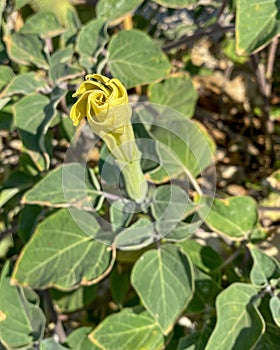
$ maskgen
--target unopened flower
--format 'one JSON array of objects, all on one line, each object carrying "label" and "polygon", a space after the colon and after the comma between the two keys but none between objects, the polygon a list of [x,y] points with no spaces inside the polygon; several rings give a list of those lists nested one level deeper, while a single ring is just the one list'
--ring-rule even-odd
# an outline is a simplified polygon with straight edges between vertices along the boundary
[{"label": "unopened flower", "polygon": [[141,153],[137,147],[131,122],[132,111],[128,101],[127,91],[121,82],[115,78],[111,79],[99,74],[86,75],[86,81],[84,81],[73,95],[73,97],[78,97],[78,101],[73,105],[69,115],[76,127],[82,119],[86,117],[91,128],[94,133],[104,140],[108,148],[115,159],[116,163],[122,171],[124,177],[127,192],[131,199],[140,202],[145,198],[147,191],[147,183],[145,179],[140,165]]}]

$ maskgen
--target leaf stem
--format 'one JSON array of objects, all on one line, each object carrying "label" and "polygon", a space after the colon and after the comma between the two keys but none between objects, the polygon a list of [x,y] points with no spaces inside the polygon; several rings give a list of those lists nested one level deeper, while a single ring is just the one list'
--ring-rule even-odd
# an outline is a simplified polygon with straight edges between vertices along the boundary
[{"label": "leaf stem", "polygon": [[66,339],[66,334],[61,320],[53,305],[52,300],[50,295],[49,290],[46,290],[42,292],[42,294],[45,300],[47,308],[49,312],[51,320],[55,323],[55,327],[54,331],[58,338],[61,343],[63,343]]}]

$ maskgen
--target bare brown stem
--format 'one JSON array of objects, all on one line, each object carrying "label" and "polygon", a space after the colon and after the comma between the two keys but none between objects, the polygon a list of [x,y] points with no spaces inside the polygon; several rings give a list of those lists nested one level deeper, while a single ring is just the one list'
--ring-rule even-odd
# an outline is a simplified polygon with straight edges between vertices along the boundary
[{"label": "bare brown stem", "polygon": [[42,293],[44,297],[49,314],[52,321],[55,325],[55,329],[54,330],[60,342],[62,343],[65,341],[66,337],[66,333],[65,333],[61,319],[57,313],[53,305],[52,300],[50,294],[48,290],[46,290],[42,292]]},{"label": "bare brown stem", "polygon": [[174,42],[172,42],[164,46],[163,49],[165,52],[169,52],[171,50],[175,48],[178,48],[185,45],[190,45],[194,43],[196,41],[205,36],[209,36],[220,33],[230,32],[234,31],[235,26],[233,25],[229,25],[224,27],[220,26],[217,22],[210,27],[204,30],[202,29],[197,31],[192,35],[188,36],[184,36],[178,40]]},{"label": "bare brown stem", "polygon": [[260,63],[259,58],[259,54],[257,53],[251,56],[251,60],[254,68],[257,82],[258,83],[260,92],[263,97],[264,101],[263,114],[263,119],[262,123],[264,132],[266,153],[270,156],[270,160],[271,164],[274,160],[273,143],[272,132],[273,134],[273,123],[270,118],[270,103],[272,84],[271,78],[272,78],[273,67],[277,48],[278,40],[273,40],[271,44],[268,55],[267,67],[265,70],[265,66]]}]

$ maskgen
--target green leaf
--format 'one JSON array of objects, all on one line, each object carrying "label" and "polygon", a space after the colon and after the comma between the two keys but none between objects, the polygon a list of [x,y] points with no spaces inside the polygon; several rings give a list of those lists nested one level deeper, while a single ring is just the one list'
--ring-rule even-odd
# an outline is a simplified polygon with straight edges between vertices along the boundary
[{"label": "green leaf", "polygon": [[100,188],[96,189],[91,180],[91,176],[87,167],[77,163],[68,163],[57,168],[51,171],[39,182],[32,188],[26,192],[22,200],[22,203],[35,204],[43,206],[62,207],[67,207],[70,205],[75,205],[75,203],[81,207],[86,206],[91,206],[100,194]]},{"label": "green leaf", "polygon": [[42,207],[35,205],[25,205],[23,209],[20,212],[18,222],[18,229],[17,233],[21,239],[25,242],[30,238],[34,231],[39,219],[40,215],[42,212]]},{"label": "green leaf", "polygon": [[[104,47],[108,40],[107,27],[106,23],[101,19],[95,19],[88,22],[81,30],[78,35],[77,40],[76,48],[81,57],[80,58],[80,63],[82,67],[86,68],[88,73],[91,73],[92,69],[96,64],[98,55]],[[99,1],[98,5],[101,3]]]},{"label": "green leaf", "polygon": [[178,186],[174,185],[165,185],[157,188],[155,194],[154,199],[151,205],[151,211],[155,219],[155,227],[159,235],[164,236],[170,232],[188,215],[193,212],[195,207],[191,201],[187,193],[182,189]]},{"label": "green leaf", "polygon": [[73,48],[70,46],[68,47],[56,50],[50,57],[49,59],[50,63],[50,66],[55,66],[56,64],[63,63],[70,63],[72,59],[73,55]]},{"label": "green leaf", "polygon": [[60,24],[57,18],[54,13],[50,12],[41,12],[29,17],[26,21],[24,25],[20,30],[20,33],[36,34],[42,37],[43,38],[50,38],[58,35],[64,32],[65,30]]},{"label": "green leaf", "polygon": [[131,278],[131,282],[133,286],[147,310],[151,313],[162,329],[165,334],[169,333],[177,318],[186,306],[192,296],[194,287],[192,266],[187,256],[181,252],[179,248],[170,244],[166,244],[159,249],[147,251],[138,259],[133,268]]},{"label": "green leaf", "polygon": [[56,342],[53,338],[46,338],[40,343],[40,347],[39,350],[69,350],[69,349]]},{"label": "green leaf", "polygon": [[16,5],[16,9],[20,9],[21,8],[30,2],[30,0],[17,0],[15,1]]},{"label": "green leaf", "polygon": [[180,339],[178,345],[177,350],[204,350],[208,340],[211,333],[211,329],[209,327],[205,327],[201,332],[196,332],[186,336]]},{"label": "green leaf", "polygon": [[188,6],[197,2],[196,0],[152,0],[162,6],[168,7],[171,8],[184,8]]},{"label": "green leaf", "polygon": [[122,266],[121,264],[117,264],[113,269],[110,274],[110,290],[115,303],[119,305],[123,303],[128,292],[130,288],[130,272],[127,268]]},{"label": "green leaf", "polygon": [[212,163],[212,159],[215,149],[215,145],[205,129],[199,123],[191,121],[175,110],[165,106],[158,105],[141,106],[137,112],[140,119],[147,131],[150,137],[156,140],[157,150],[161,161],[159,166],[154,170],[149,173],[150,178],[156,182],[160,182],[167,181],[182,174],[189,176],[196,176],[202,173],[204,169]]},{"label": "green leaf", "polygon": [[[0,90],[8,84],[15,75],[12,69],[8,66],[0,65]],[[2,95],[2,94],[0,95],[1,97]]]},{"label": "green leaf", "polygon": [[104,321],[90,334],[90,338],[96,346],[104,350],[159,350],[163,348],[164,343],[164,339],[160,328],[151,316],[147,312],[134,309],[123,309],[122,311],[116,314],[106,317]]},{"label": "green leaf", "polygon": [[74,127],[72,122],[68,115],[62,115],[58,120],[58,124],[60,132],[63,138],[65,138],[70,143],[75,134],[76,130],[76,128]]},{"label": "green leaf", "polygon": [[90,21],[84,26],[82,28],[77,37],[77,49],[78,53],[82,56],[93,56],[96,52],[97,48],[104,46],[107,40],[106,27],[105,22],[100,19],[95,19]]},{"label": "green leaf", "polygon": [[17,348],[26,347],[36,341],[39,341],[43,336],[45,328],[45,317],[42,311],[39,307],[39,299],[36,293],[32,290],[28,288],[24,289],[10,284],[10,277],[11,265],[7,261],[2,270],[0,282],[0,338],[2,343],[9,348]]},{"label": "green leaf", "polygon": [[7,97],[12,96],[16,94],[29,95],[40,92],[41,91],[48,91],[49,88],[47,83],[40,72],[29,72],[27,73],[23,73],[14,77],[2,92],[0,95],[1,99],[3,97]]},{"label": "green leaf", "polygon": [[217,312],[217,322],[214,330],[210,337],[205,350],[223,350],[227,349],[238,350],[251,350],[261,337],[265,328],[265,324],[260,313],[252,300],[257,294],[257,289],[248,284],[238,283],[234,283],[218,295],[216,302]]},{"label": "green leaf", "polygon": [[[142,125],[135,119],[133,119],[132,122],[133,123],[136,140],[136,143],[142,154],[141,161],[141,167],[144,173],[150,172],[156,168],[160,162],[160,159],[158,155],[156,144],[155,140],[151,139]],[[140,132],[138,131],[141,130]]]},{"label": "green leaf", "polygon": [[16,171],[11,174],[10,175],[6,182],[2,185],[2,187],[0,195],[0,206],[2,206],[5,204],[12,198],[23,190],[24,190],[34,184],[34,178],[21,171]]},{"label": "green leaf", "polygon": [[14,105],[15,123],[19,131],[23,144],[32,160],[39,170],[48,169],[50,164],[50,158],[47,152],[45,141],[45,135],[52,120],[56,113],[56,107],[61,99],[67,92],[55,87],[51,97],[51,101],[45,96],[38,94],[31,95],[23,97],[21,100]]},{"label": "green leaf", "polygon": [[19,188],[5,188],[7,189],[2,189],[0,193],[0,206],[2,207],[12,198],[21,191],[20,190]]},{"label": "green leaf", "polygon": [[88,339],[88,335],[92,329],[91,327],[81,327],[70,333],[70,334],[67,338],[65,344],[73,350],[100,350],[100,348],[96,346]]},{"label": "green leaf", "polygon": [[58,84],[66,80],[73,79],[80,76],[84,75],[84,70],[80,67],[76,65],[71,64],[74,51],[72,47],[68,47],[66,48],[60,49],[54,52],[54,53],[50,58],[50,62],[49,77],[53,82]]},{"label": "green leaf", "polygon": [[254,350],[279,350],[279,328],[275,326],[268,323],[266,325],[266,330],[264,334],[262,336],[260,340],[254,348]]},{"label": "green leaf", "polygon": [[149,219],[145,218],[141,218],[129,227],[121,231],[116,237],[114,243],[118,249],[123,250],[130,250],[128,251],[138,250],[147,246],[153,243],[155,236],[153,223]]},{"label": "green leaf", "polygon": [[84,308],[92,302],[96,298],[97,292],[97,285],[86,287],[82,286],[77,289],[73,291],[68,292],[60,291],[55,289],[51,289],[50,292],[52,299],[52,301],[55,306],[56,310],[61,313],[70,313]]},{"label": "green leaf", "polygon": [[241,55],[253,53],[269,43],[273,37],[277,35],[280,32],[279,21],[280,4],[278,0],[237,0],[236,25],[236,47],[237,53]]},{"label": "green leaf", "polygon": [[9,57],[15,62],[19,64],[26,65],[34,65],[40,68],[48,69],[48,65],[45,57],[43,53],[43,43],[38,36],[34,34],[29,34],[15,33],[10,36],[5,37],[5,40]]},{"label": "green leaf", "polygon": [[49,72],[50,78],[54,83],[58,84],[66,80],[68,80],[76,78],[80,76],[84,75],[84,70],[78,66],[74,66],[70,65],[67,63],[58,63],[57,65],[51,66]]},{"label": "green leaf", "polygon": [[14,246],[14,243],[12,235],[8,235],[3,237],[2,237],[0,241],[0,259],[5,259],[10,248]]},{"label": "green leaf", "polygon": [[193,264],[203,271],[210,274],[213,270],[217,270],[223,264],[223,260],[221,256],[214,250],[209,246],[203,245],[192,239],[190,239],[180,243],[179,242],[179,246],[181,246],[186,254],[189,256]]},{"label": "green leaf", "polygon": [[271,312],[273,318],[277,326],[280,327],[280,300],[278,295],[274,295],[270,300],[269,305]]},{"label": "green leaf", "polygon": [[205,219],[206,224],[213,230],[218,233],[236,240],[247,238],[250,233],[252,232],[256,225],[258,220],[258,214],[255,200],[251,197],[247,196],[239,196],[227,198],[223,200],[219,199],[212,199],[211,197],[203,196],[199,198],[199,209],[198,211],[201,217]]},{"label": "green leaf", "polygon": [[148,89],[148,93],[150,97],[150,102],[162,105],[165,105],[176,110],[181,113],[188,118],[190,118],[193,116],[196,103],[198,96],[191,79],[188,75],[175,75],[168,78],[163,82],[151,84]]},{"label": "green leaf", "polygon": [[38,168],[42,171],[46,166],[46,151],[41,149],[38,136],[41,132],[41,125],[43,124],[46,117],[45,112],[46,108],[50,102],[46,96],[36,94],[24,97],[18,102],[14,106],[15,123],[18,128],[23,144],[28,151],[30,156]]},{"label": "green leaf", "polygon": [[191,237],[193,233],[193,226],[189,224],[183,223],[185,222],[181,222],[165,236],[163,240],[169,242],[178,242],[186,240],[186,239]]},{"label": "green leaf", "polygon": [[109,57],[108,64],[113,75],[117,78],[128,88],[149,83],[165,77],[171,67],[170,63],[165,55],[157,46],[148,35],[143,32],[136,30],[122,30],[111,39],[108,48]]},{"label": "green leaf", "polygon": [[256,247],[250,244],[249,249],[251,254],[254,262],[251,270],[250,275],[251,282],[255,285],[260,286],[265,285],[269,283],[271,279],[275,278],[276,279],[280,278],[280,265],[278,261],[272,257],[267,255]]},{"label": "green leaf", "polygon": [[[4,114],[6,119],[9,118],[10,110],[7,111],[7,109],[5,112],[4,108],[9,109],[10,109],[9,107],[11,107],[7,104],[11,101],[11,98],[9,97],[5,98],[2,98],[0,101],[0,110],[2,110],[1,115],[2,113],[0,123],[5,125],[8,122],[4,122],[3,124],[3,118]],[[7,107],[4,106],[8,105]],[[8,113],[8,116],[7,115]],[[9,125],[9,122],[8,123]]]},{"label": "green leaf", "polygon": [[[97,5],[96,9],[97,15],[97,17],[107,21],[112,21],[122,17],[129,13],[133,12],[143,1],[144,0],[128,0],[130,1],[124,0],[100,0]],[[114,11],[111,10],[114,9]]]},{"label": "green leaf", "polygon": [[112,203],[109,209],[110,217],[110,221],[114,232],[117,232],[127,227],[132,218],[132,217],[135,212],[136,206],[135,207],[135,202],[125,199],[118,199]]},{"label": "green leaf", "polygon": [[[5,129],[10,131],[14,130],[14,118],[12,110],[12,105],[13,104],[9,103],[11,99],[9,96],[8,98],[4,98],[0,99],[0,109],[1,113],[0,124],[0,129]],[[1,104],[3,101],[4,108],[2,108]]]},{"label": "green leaf", "polygon": [[188,312],[195,314],[203,312],[211,307],[214,307],[214,303],[217,294],[221,291],[221,287],[212,277],[205,273],[201,271],[194,265],[195,287],[195,292],[193,297],[188,307]]},{"label": "green leaf", "polygon": [[67,1],[66,0],[67,6],[71,5],[71,10],[69,8],[66,14],[64,10],[64,14],[63,17],[67,17],[62,21],[66,22],[64,24],[67,30],[60,36],[60,39],[61,47],[66,47],[70,45],[75,45],[76,37],[77,37],[77,33],[81,26],[81,22],[77,13],[74,7],[69,3],[71,2]]},{"label": "green leaf", "polygon": [[91,214],[73,208],[71,211],[67,209],[62,209],[45,219],[38,227],[36,231],[30,240],[24,247],[17,261],[13,274],[13,280],[18,284],[31,286],[35,288],[45,288],[53,286],[58,289],[65,290],[70,290],[80,285],[88,285],[96,283],[109,273],[114,259],[111,252],[111,248],[96,240],[97,235],[101,229],[96,219]]}]

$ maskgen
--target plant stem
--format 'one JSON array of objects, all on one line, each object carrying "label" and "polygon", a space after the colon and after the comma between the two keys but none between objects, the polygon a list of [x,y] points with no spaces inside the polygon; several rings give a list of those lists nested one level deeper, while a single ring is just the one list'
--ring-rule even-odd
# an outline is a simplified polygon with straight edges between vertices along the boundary
[{"label": "plant stem", "polygon": [[178,40],[174,42],[172,42],[168,44],[163,47],[163,51],[168,52],[175,48],[186,45],[190,45],[201,38],[205,36],[209,36],[215,34],[234,31],[235,27],[234,25],[230,25],[223,27],[220,24],[216,23],[204,30],[200,30],[196,31],[193,35],[189,36],[184,36]]},{"label": "plant stem", "polygon": [[54,331],[58,338],[61,343],[63,343],[64,342],[66,338],[66,334],[61,320],[53,305],[51,297],[48,290],[46,290],[42,292],[42,294],[45,300],[51,319],[51,321],[55,323],[55,329]]}]

